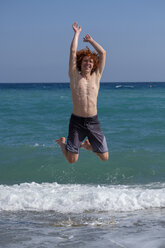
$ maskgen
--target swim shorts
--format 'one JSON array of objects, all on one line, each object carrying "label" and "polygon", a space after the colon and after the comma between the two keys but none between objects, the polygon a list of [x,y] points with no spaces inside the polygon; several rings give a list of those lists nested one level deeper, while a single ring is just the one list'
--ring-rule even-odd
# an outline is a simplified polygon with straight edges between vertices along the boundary
[{"label": "swim shorts", "polygon": [[108,152],[108,149],[106,139],[101,129],[99,121],[97,115],[92,117],[80,117],[73,114],[72,114],[70,119],[69,128],[69,132],[67,140],[66,149],[71,152],[78,154],[79,152],[80,147],[81,143],[87,136],[88,138],[94,152],[99,153],[103,153]]}]

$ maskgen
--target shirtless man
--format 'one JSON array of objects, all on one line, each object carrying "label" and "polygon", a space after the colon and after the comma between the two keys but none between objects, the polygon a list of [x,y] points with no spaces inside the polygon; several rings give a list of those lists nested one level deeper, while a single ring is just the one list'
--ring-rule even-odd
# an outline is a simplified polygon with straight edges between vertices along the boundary
[{"label": "shirtless man", "polygon": [[[80,146],[88,150],[92,151],[98,155],[100,159],[104,161],[108,160],[108,149],[105,137],[101,130],[97,115],[97,99],[100,83],[101,76],[103,72],[105,64],[106,54],[105,50],[88,34],[84,37],[84,42],[89,42],[93,47],[96,50],[97,54],[95,52],[91,52],[89,48],[81,50],[77,52],[78,42],[81,31],[81,27],[79,27],[77,23],[73,23],[74,36],[71,45],[70,50],[69,71],[70,83],[70,87],[72,95],[73,107],[73,111],[70,120],[69,128],[69,132],[67,140],[67,143],[65,143],[65,137],[60,137],[62,138],[56,140],[62,151],[66,159],[70,163],[75,163],[78,159]],[[83,141],[87,136],[88,138],[84,143]]]}]

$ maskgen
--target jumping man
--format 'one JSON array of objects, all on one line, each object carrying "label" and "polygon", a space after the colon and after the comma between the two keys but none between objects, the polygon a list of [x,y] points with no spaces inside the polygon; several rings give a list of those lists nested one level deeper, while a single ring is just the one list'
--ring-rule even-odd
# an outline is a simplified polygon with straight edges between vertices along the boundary
[{"label": "jumping man", "polygon": [[[89,42],[93,47],[97,53],[91,52],[89,48],[83,49],[77,52],[79,36],[81,32],[81,28],[76,22],[72,25],[74,32],[74,36],[71,44],[70,51],[69,70],[70,84],[71,94],[72,92],[73,109],[72,114],[70,119],[69,130],[67,141],[65,144],[65,137],[60,137],[62,138],[56,140],[62,151],[66,159],[70,163],[74,163],[78,160],[80,147],[81,147],[94,152],[100,159],[104,161],[108,160],[109,155],[106,140],[104,135],[100,127],[97,115],[97,98],[100,85],[100,81],[105,65],[106,55],[106,51],[88,34],[84,37],[84,42]],[[85,141],[83,140],[87,137],[89,138]]]}]

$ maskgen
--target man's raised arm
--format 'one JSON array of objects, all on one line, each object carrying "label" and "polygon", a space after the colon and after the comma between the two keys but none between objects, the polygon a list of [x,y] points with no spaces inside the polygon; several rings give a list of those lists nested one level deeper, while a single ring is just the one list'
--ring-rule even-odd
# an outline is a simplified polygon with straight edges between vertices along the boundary
[{"label": "man's raised arm", "polygon": [[106,52],[101,45],[100,45],[88,34],[87,34],[84,39],[84,42],[89,42],[98,53],[99,55],[99,65],[98,69],[100,74],[102,74],[103,71],[105,66],[106,56]]},{"label": "man's raised arm", "polygon": [[71,44],[70,51],[69,67],[69,76],[73,75],[72,74],[76,69],[76,55],[78,44],[79,34],[80,36],[81,30],[81,26],[80,28],[76,22],[72,25],[72,26],[75,33],[74,32],[74,36]]}]

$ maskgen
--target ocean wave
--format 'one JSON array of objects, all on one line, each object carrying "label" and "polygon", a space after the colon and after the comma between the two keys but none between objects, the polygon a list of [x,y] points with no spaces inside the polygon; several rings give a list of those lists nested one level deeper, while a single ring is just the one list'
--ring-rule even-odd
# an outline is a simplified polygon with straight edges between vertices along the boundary
[{"label": "ocean wave", "polygon": [[136,86],[130,85],[116,85],[115,88],[134,88]]},{"label": "ocean wave", "polygon": [[19,185],[17,184],[10,186],[4,185],[0,185],[0,211],[50,211],[50,210],[62,213],[81,213],[91,211],[95,212],[98,211],[117,211],[121,212],[132,211],[155,208],[165,208],[165,184],[161,184],[137,185],[128,186],[124,185],[113,185],[109,186],[70,184],[44,183],[40,184],[32,182],[34,183],[24,183]]}]

